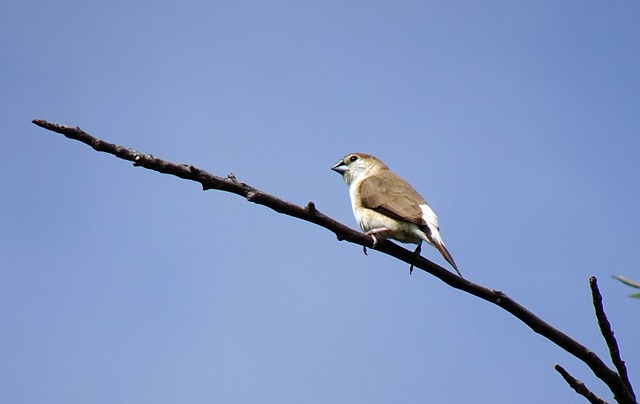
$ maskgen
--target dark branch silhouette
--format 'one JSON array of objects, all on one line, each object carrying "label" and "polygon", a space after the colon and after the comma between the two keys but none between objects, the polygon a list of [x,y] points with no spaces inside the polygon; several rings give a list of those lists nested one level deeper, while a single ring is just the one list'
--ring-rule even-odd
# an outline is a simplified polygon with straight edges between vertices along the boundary
[{"label": "dark branch silhouette", "polygon": [[619,348],[610,324],[604,311],[601,294],[598,287],[596,278],[592,276],[589,280],[595,312],[599,327],[609,350],[612,361],[617,370],[620,377],[627,389],[630,395],[635,399],[635,395],[632,386],[628,377],[627,369],[625,363],[621,358]]},{"label": "dark branch silhouette", "polygon": [[606,404],[608,403],[597,396],[587,388],[583,382],[575,378],[571,375],[560,365],[556,364],[554,367],[562,376],[569,385],[572,388],[579,394],[585,397],[590,403],[597,404]]},{"label": "dark branch silhouette", "polygon": [[[34,118],[33,123],[41,127],[87,144],[97,151],[111,154],[145,168],[159,172],[198,182],[202,185],[203,190],[215,189],[233,193],[244,197],[249,201],[268,207],[280,213],[314,223],[335,233],[339,240],[343,240],[366,247],[373,248],[372,238],[355,230],[321,213],[311,201],[304,207],[288,202],[239,181],[232,175],[223,178],[213,175],[191,165],[173,163],[107,142],[92,136],[77,127],[65,126]],[[389,241],[377,242],[375,249],[431,274],[450,286],[476,296],[494,304],[513,315],[533,330],[584,362],[598,378],[607,385],[619,403],[636,403],[635,399],[620,376],[606,365],[595,353],[567,335],[544,321],[501,291],[487,288],[455,275],[444,268],[420,256],[416,258],[413,252],[405,249]]]}]

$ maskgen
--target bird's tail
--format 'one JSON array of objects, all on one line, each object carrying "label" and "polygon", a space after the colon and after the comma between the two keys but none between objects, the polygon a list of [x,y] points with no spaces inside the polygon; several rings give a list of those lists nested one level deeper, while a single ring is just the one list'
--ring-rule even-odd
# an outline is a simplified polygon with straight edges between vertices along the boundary
[{"label": "bird's tail", "polygon": [[443,240],[432,240],[434,241],[434,245],[449,264],[454,268],[457,273],[461,278],[463,277],[458,269],[456,264],[453,258],[447,249],[442,241]]},{"label": "bird's tail", "polygon": [[437,226],[437,220],[434,225],[427,220],[427,224],[421,228],[422,232],[421,238],[426,241],[437,249],[445,259],[455,270],[460,277],[463,278],[453,258],[447,249],[440,235],[439,230]]}]

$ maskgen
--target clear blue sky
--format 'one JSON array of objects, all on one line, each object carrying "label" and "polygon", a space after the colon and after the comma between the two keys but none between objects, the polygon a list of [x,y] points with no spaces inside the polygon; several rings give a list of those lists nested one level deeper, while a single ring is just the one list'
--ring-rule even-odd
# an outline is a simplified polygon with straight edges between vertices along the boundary
[{"label": "clear blue sky", "polygon": [[[0,79],[3,132],[0,210],[0,399],[2,403],[445,403],[583,403],[552,368],[558,362],[609,401],[611,395],[586,367],[493,305],[452,289],[422,271],[409,276],[407,266],[375,251],[364,257],[360,247],[335,240],[332,233],[220,192],[202,192],[197,184],[138,168],[30,124],[32,117],[80,127],[101,138],[176,162],[194,164],[221,177],[232,171],[239,180],[301,205],[311,200],[323,212],[355,228],[345,183],[328,168],[349,151],[376,154],[424,195],[440,217],[442,235],[464,275],[471,280],[504,291],[540,316],[607,358],[590,303],[588,276],[598,276],[608,312],[636,387],[640,391],[640,301],[626,297],[633,290],[609,278],[612,273],[640,280],[640,2],[346,2],[250,1],[122,2],[72,1],[42,2],[9,0],[0,7]],[[435,249],[423,248],[423,255],[445,265]]]}]

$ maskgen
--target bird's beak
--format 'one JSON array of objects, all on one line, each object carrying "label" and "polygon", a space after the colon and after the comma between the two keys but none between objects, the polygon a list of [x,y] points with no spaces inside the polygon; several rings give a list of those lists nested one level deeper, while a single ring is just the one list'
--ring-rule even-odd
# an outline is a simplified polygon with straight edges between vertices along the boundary
[{"label": "bird's beak", "polygon": [[347,171],[347,167],[345,163],[341,160],[331,167],[331,171],[332,170],[342,175],[343,173]]}]

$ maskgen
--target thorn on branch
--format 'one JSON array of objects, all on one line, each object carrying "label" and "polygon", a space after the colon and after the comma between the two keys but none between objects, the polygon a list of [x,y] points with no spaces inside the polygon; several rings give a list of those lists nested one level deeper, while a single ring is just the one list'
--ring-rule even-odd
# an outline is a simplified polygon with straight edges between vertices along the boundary
[{"label": "thorn on branch", "polygon": [[317,213],[317,210],[315,204],[311,201],[309,201],[305,208],[308,212],[313,214]]},{"label": "thorn on branch", "polygon": [[228,172],[227,179],[234,183],[237,183],[237,179],[233,173],[231,171],[229,174]]}]

